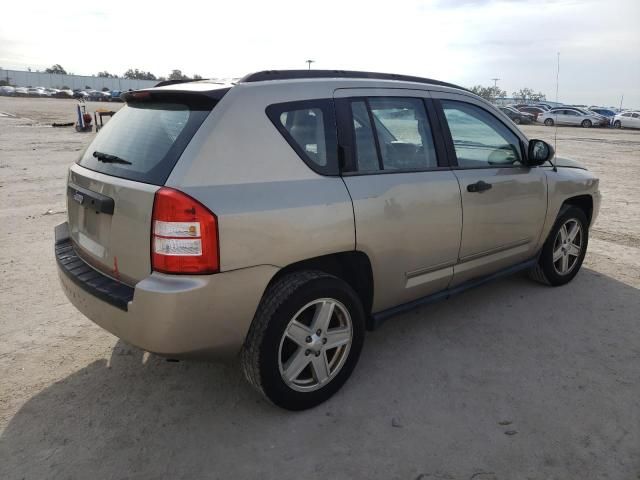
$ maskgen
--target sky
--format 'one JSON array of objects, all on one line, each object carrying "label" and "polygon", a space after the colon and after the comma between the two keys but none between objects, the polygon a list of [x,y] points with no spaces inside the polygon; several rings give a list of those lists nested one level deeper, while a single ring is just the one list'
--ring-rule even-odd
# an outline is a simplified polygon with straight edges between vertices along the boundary
[{"label": "sky", "polygon": [[547,94],[547,100],[556,100],[556,65],[560,52],[559,101],[575,104],[618,106],[624,94],[623,107],[640,108],[640,0],[516,0],[512,1],[476,0],[367,0],[289,0],[183,1],[111,0],[104,2],[58,2],[31,0],[26,3],[4,2],[0,18],[0,68],[42,70],[56,63],[75,74],[90,75],[105,70],[120,75],[130,67],[152,72],[157,76],[166,76],[174,69],[208,78],[230,78],[265,69],[307,68],[306,59],[314,59],[312,68],[364,70],[424,76],[467,86],[497,84],[509,94],[525,87]]}]

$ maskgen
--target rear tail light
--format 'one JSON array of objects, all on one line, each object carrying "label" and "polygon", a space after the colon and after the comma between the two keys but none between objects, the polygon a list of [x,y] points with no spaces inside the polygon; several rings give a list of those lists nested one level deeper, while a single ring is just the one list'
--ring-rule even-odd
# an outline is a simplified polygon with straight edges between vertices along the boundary
[{"label": "rear tail light", "polygon": [[178,274],[205,274],[214,273],[219,270],[219,250],[217,220],[216,216],[198,201],[179,191],[167,187],[163,187],[155,193],[152,221],[152,229],[151,252],[153,270],[165,273]]}]

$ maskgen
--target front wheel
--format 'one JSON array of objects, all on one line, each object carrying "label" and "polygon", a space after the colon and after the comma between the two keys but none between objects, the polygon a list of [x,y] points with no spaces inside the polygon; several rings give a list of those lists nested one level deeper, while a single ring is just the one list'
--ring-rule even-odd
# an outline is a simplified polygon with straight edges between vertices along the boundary
[{"label": "front wheel", "polygon": [[620,120],[616,120],[614,123],[614,128],[616,128],[620,129],[622,127],[621,122]]},{"label": "front wheel", "polygon": [[582,120],[581,126],[584,128],[591,128],[592,126],[592,122],[589,120],[584,120],[583,122]]},{"label": "front wheel", "polygon": [[359,298],[349,285],[336,277],[317,271],[302,271],[287,275],[280,279],[266,291],[252,323],[241,354],[242,365],[247,380],[274,404],[289,410],[301,410],[313,407],[325,401],[341,388],[351,374],[358,360],[364,339],[365,325],[365,315]]},{"label": "front wheel", "polygon": [[581,267],[586,253],[588,242],[588,220],[583,210],[573,206],[566,206],[560,213],[557,220],[544,245],[537,264],[530,272],[530,276],[535,280],[553,286],[564,285],[573,279]]},{"label": "front wheel", "polygon": [[548,126],[552,126],[554,125],[554,121],[550,118],[546,118],[544,122],[544,125]]}]

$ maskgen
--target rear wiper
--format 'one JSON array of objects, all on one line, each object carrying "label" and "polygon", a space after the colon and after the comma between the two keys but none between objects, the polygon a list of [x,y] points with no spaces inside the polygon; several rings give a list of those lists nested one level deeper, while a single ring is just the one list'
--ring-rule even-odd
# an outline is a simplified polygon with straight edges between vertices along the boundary
[{"label": "rear wiper", "polygon": [[117,156],[97,151],[94,151],[92,155],[98,160],[107,163],[118,163],[130,165],[133,163]]}]

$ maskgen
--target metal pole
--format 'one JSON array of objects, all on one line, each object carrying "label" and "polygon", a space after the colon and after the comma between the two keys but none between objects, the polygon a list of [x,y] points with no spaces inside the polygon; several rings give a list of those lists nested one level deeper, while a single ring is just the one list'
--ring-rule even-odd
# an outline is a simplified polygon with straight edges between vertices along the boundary
[{"label": "metal pole", "polygon": [[492,78],[491,80],[495,81],[494,82],[494,89],[493,91],[494,103],[497,98],[497,81],[501,80],[499,79],[501,78]]},{"label": "metal pole", "polygon": [[311,66],[311,64],[315,62],[316,61],[312,60],[308,59],[310,60],[306,60],[306,63],[308,63],[308,70],[310,70]]},{"label": "metal pole", "polygon": [[557,55],[557,67],[556,86],[556,103],[558,103],[559,81],[560,59],[560,52],[558,52]]},{"label": "metal pole", "polygon": [[[557,52],[557,65],[556,88],[556,107],[558,103],[559,81],[560,59],[560,52]],[[558,151],[557,150],[557,133],[558,129],[557,114],[555,117],[554,141],[554,150]]]}]

